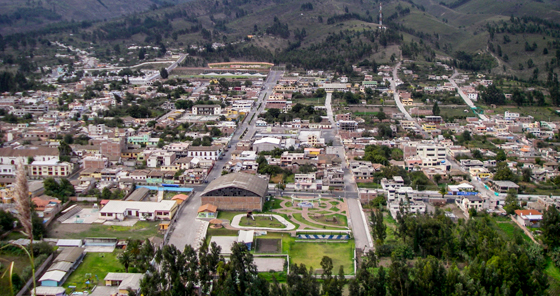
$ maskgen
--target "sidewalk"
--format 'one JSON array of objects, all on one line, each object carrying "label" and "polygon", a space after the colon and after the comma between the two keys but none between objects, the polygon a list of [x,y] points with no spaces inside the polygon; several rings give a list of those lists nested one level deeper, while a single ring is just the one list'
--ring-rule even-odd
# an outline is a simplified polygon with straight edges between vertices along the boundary
[{"label": "sidewalk", "polygon": [[235,215],[230,224],[231,226],[239,229],[262,230],[277,230],[288,231],[293,230],[297,227],[295,225],[288,221],[286,219],[279,215],[271,214],[255,214],[252,216],[271,216],[276,219],[281,223],[287,227],[285,228],[276,228],[262,227],[244,226],[240,226],[239,223],[241,219],[241,218],[247,216],[244,214],[240,214],[236,216]]}]

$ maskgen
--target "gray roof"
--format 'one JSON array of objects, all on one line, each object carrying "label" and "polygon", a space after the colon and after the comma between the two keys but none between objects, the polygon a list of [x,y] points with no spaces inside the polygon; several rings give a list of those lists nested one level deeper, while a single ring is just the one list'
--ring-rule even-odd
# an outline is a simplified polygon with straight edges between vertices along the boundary
[{"label": "gray roof", "polygon": [[515,183],[511,181],[494,181],[492,182],[498,186],[502,187],[519,188],[519,186]]},{"label": "gray roof", "polygon": [[62,262],[60,261],[73,263],[80,259],[84,252],[84,248],[75,247],[71,247],[73,248],[64,248],[61,253],[57,256],[54,262]]},{"label": "gray roof", "polygon": [[60,261],[52,264],[48,269],[48,271],[52,271],[57,270],[67,272],[71,269],[73,264],[69,262]]},{"label": "gray roof", "polygon": [[202,194],[203,196],[209,192],[215,190],[230,187],[235,187],[247,190],[256,194],[263,197],[266,193],[268,188],[268,180],[259,177],[254,175],[239,172],[239,173],[226,174],[226,175],[219,177],[211,182],[206,188]]},{"label": "gray roof", "polygon": [[149,189],[147,188],[142,187],[138,188],[128,196],[125,200],[128,201],[142,201],[146,196],[149,193]]}]

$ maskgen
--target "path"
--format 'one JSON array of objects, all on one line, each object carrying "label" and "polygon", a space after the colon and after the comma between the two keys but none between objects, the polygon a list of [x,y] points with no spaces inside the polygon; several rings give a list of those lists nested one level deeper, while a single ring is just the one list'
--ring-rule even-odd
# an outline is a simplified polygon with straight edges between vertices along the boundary
[{"label": "path", "polygon": [[393,92],[394,99],[398,108],[405,116],[407,120],[412,121],[413,119],[412,117],[405,108],[401,101],[398,93],[396,89],[397,85],[398,77],[397,72],[398,74],[398,69],[400,68],[401,62],[400,62],[394,67],[393,72],[393,77],[391,81],[391,89]]},{"label": "path", "polygon": [[524,226],[519,223],[513,216],[514,215],[510,215],[511,220],[517,224],[534,243],[539,244],[535,239],[530,231]]}]

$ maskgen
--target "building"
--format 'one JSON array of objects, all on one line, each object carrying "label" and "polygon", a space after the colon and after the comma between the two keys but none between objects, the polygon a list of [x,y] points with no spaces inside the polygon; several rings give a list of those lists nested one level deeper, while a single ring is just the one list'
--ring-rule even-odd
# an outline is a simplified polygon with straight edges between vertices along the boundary
[{"label": "building", "polygon": [[491,181],[492,183],[492,187],[494,190],[495,191],[501,193],[506,193],[511,189],[515,191],[517,193],[519,186],[515,183],[511,181]]},{"label": "building", "polygon": [[455,201],[457,205],[463,212],[468,213],[470,209],[475,209],[473,210],[479,211],[483,209],[483,201],[479,196],[473,195],[470,195],[466,196],[462,196],[462,197],[455,200]]},{"label": "building", "polygon": [[102,155],[101,154],[97,154],[93,156],[87,156],[83,158],[83,168],[86,169],[102,169],[107,167],[108,165],[108,159]]},{"label": "building", "polygon": [[188,148],[187,157],[197,158],[209,160],[217,160],[218,158],[221,154],[221,148],[217,146],[192,146]]},{"label": "building", "polygon": [[35,290],[35,295],[38,296],[66,296],[66,289],[63,287],[57,287],[41,286],[37,286]]},{"label": "building", "polygon": [[62,177],[66,177],[72,173],[73,169],[73,164],[66,162],[60,162],[54,158],[48,161],[33,161],[28,167],[29,173],[29,177],[31,178]]},{"label": "building", "polygon": [[63,248],[62,252],[54,259],[53,264],[49,268],[39,280],[41,286],[56,287],[61,286],[67,278],[79,265],[85,256],[85,252],[83,248],[77,247],[72,247],[68,248]]},{"label": "building", "polygon": [[150,220],[171,220],[173,217],[177,209],[177,202],[170,200],[163,200],[160,202],[154,202],[110,200],[99,212],[99,218],[105,220],[123,220],[129,217]]},{"label": "building", "polygon": [[536,210],[535,210],[529,209],[531,210],[515,210],[516,218],[517,221],[522,225],[526,227],[540,227],[540,223],[543,217],[542,213]]},{"label": "building", "polygon": [[217,104],[215,105],[196,105],[192,107],[192,114],[195,115],[220,115],[221,113],[221,106]]},{"label": "building", "polygon": [[110,295],[117,295],[121,296],[124,295],[128,295],[130,290],[138,294],[140,290],[140,282],[145,275],[141,273],[117,273],[111,272],[104,278],[105,286],[110,287],[115,287],[116,293]]},{"label": "building", "polygon": [[268,190],[268,179],[262,178],[257,176],[244,173],[233,173],[219,177],[210,183],[207,187],[201,194],[201,204],[211,204],[217,206],[218,210],[258,211],[261,211],[264,203],[264,199]]},{"label": "building", "polygon": [[20,163],[27,164],[33,161],[42,161],[59,160],[59,152],[57,148],[43,147],[34,147],[32,148],[22,149],[4,148],[0,148],[0,164],[8,164],[15,165]]},{"label": "building", "polygon": [[281,139],[271,137],[267,137],[254,141],[253,146],[254,151],[258,152],[263,151],[270,151],[275,149],[276,148],[281,148]]}]

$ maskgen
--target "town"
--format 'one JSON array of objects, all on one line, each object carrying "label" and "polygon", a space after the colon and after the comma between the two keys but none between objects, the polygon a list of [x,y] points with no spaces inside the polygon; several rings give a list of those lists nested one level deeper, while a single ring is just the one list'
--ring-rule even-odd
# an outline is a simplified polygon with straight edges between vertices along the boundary
[{"label": "town", "polygon": [[[540,226],[544,209],[560,207],[557,193],[546,188],[559,183],[558,150],[548,141],[557,137],[559,113],[526,115],[494,107],[481,109],[474,104],[489,94],[494,82],[481,74],[463,73],[444,63],[418,63],[408,59],[394,65],[381,65],[376,68],[353,66],[354,75],[349,77],[330,71],[288,71],[285,67],[263,62],[229,62],[210,64],[202,70],[180,66],[187,55],[167,53],[161,69],[134,70],[100,64],[82,51],[74,66],[83,68],[79,76],[66,77],[62,68],[55,69],[43,80],[54,89],[2,94],[0,102],[3,117],[0,159],[2,210],[15,211],[18,171],[26,175],[35,212],[44,228],[40,236],[42,243],[56,245],[61,254],[44,256],[37,273],[36,295],[64,295],[75,291],[98,295],[122,295],[138,291],[146,269],[136,266],[133,273],[115,267],[115,263],[132,264],[119,252],[139,249],[139,241],[148,241],[156,248],[171,244],[181,251],[191,245],[196,251],[215,243],[223,257],[231,256],[236,243],[244,243],[253,254],[258,272],[271,275],[286,273],[287,261],[320,268],[323,256],[331,256],[334,266],[343,266],[344,276],[355,277],[358,263],[372,250],[382,257],[385,237],[376,230],[375,212],[386,211],[381,222],[393,234],[395,225],[405,215],[419,215],[441,211],[454,222],[487,213],[497,218],[509,230],[536,242],[542,234]],[[29,239],[9,232],[11,221],[4,229],[13,244],[28,245]],[[31,289],[30,282],[23,289]]]}]

